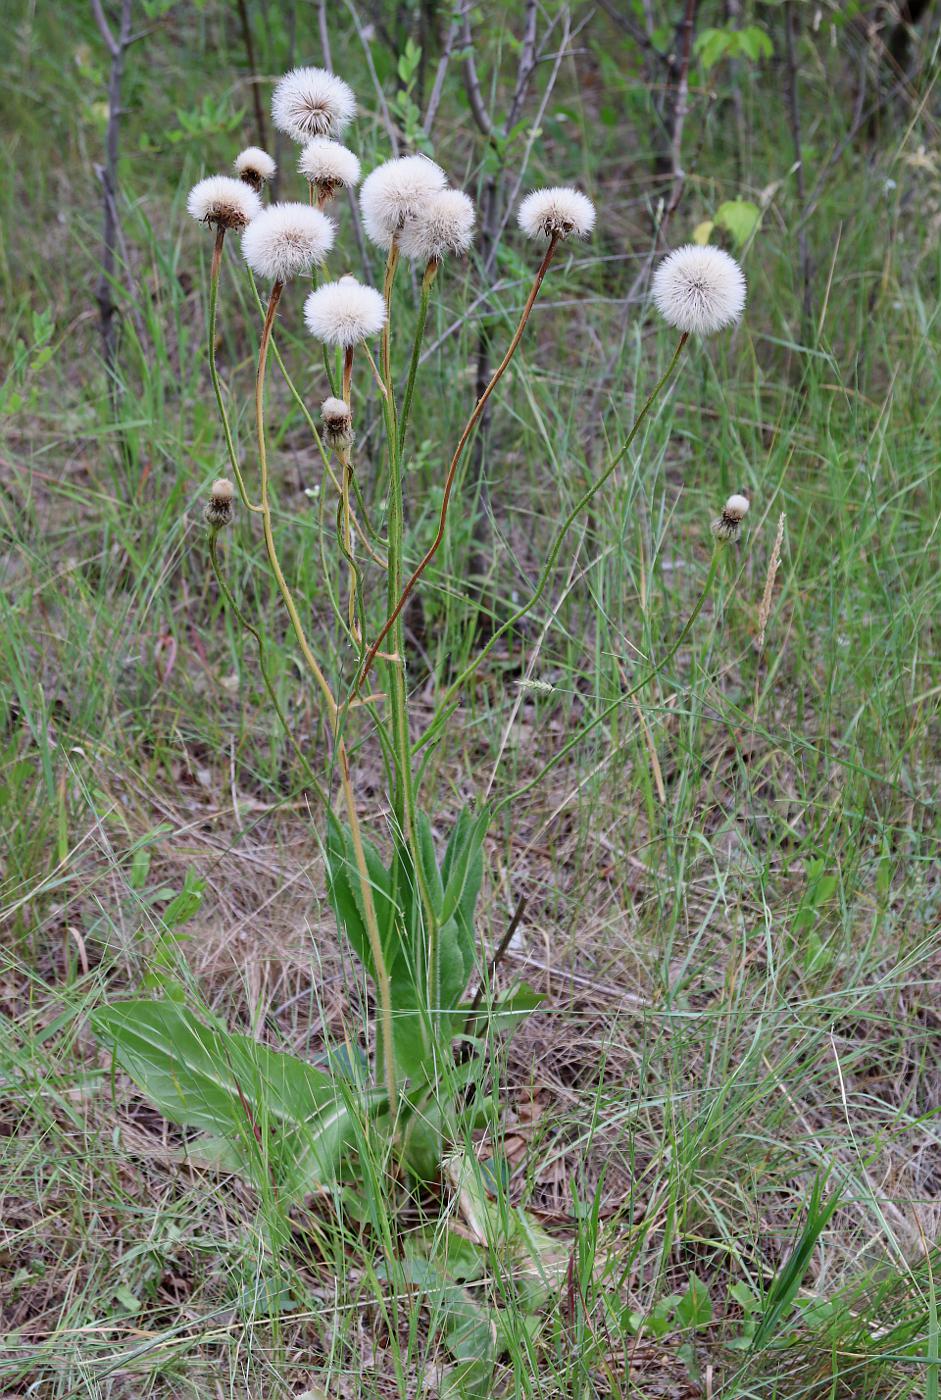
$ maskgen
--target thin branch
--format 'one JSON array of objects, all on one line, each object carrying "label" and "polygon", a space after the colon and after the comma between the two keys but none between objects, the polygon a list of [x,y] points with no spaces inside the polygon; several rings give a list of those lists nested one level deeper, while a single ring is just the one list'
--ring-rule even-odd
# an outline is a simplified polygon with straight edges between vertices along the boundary
[{"label": "thin branch", "polygon": [[400,151],[398,132],[391,116],[382,86],[377,75],[370,45],[361,22],[353,0],[343,0],[353,21],[366,60],[382,120],[392,148],[393,155],[397,157]]},{"label": "thin branch", "polygon": [[251,82],[257,139],[260,146],[267,149],[267,131],[259,84],[250,20],[246,0],[237,0],[241,28]]}]

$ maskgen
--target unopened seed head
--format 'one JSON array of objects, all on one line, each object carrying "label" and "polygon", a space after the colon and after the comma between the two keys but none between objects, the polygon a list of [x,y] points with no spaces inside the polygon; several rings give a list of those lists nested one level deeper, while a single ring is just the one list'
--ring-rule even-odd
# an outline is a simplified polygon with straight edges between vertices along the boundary
[{"label": "unopened seed head", "polygon": [[736,260],[719,247],[690,244],[675,250],[660,263],[653,277],[652,293],[655,306],[668,324],[687,334],[708,335],[737,322],[742,315],[746,298],[746,282],[741,268]]},{"label": "unopened seed head", "polygon": [[319,187],[323,192],[332,194],[338,187],[352,188],[360,182],[360,162],[354,153],[339,143],[326,138],[318,137],[306,142],[300,156],[298,166],[300,172],[310,183]]},{"label": "unopened seed head", "polygon": [[738,539],[741,532],[741,523],[749,509],[749,502],[745,496],[740,494],[732,494],[726,502],[721,517],[713,522],[711,529],[716,538],[723,541],[732,542]]},{"label": "unopened seed head", "polygon": [[211,529],[219,529],[229,524],[233,516],[234,489],[230,480],[222,478],[215,481],[211,487],[210,498],[204,513],[205,520]]},{"label": "unopened seed head", "polygon": [[591,200],[581,192],[571,187],[552,187],[531,192],[522,202],[518,212],[518,223],[523,232],[532,239],[575,236],[586,239],[593,229],[596,218],[595,208]]},{"label": "unopened seed head", "polygon": [[239,178],[257,192],[261,191],[263,185],[272,179],[276,171],[276,164],[272,157],[259,147],[251,146],[239,153],[234,162],[234,167]]},{"label": "unopened seed head", "polygon": [[356,113],[356,102],[352,89],[341,79],[321,68],[307,67],[291,70],[278,81],[272,97],[272,117],[275,126],[301,144],[315,137],[339,138],[343,133]]},{"label": "unopened seed head", "polygon": [[310,270],[313,265],[322,263],[333,244],[336,225],[320,211],[300,202],[270,204],[246,229],[242,238],[243,255],[250,268],[260,277],[273,281],[284,282]]},{"label": "unopened seed head", "polygon": [[350,407],[344,400],[331,396],[324,401],[321,410],[321,415],[327,442],[333,447],[348,446],[352,444],[354,437],[352,423],[352,415]]},{"label": "unopened seed head", "polygon": [[350,348],[379,333],[386,321],[386,310],[383,296],[373,288],[359,283],[353,276],[345,276],[337,281],[325,284],[310,293],[306,300],[304,310],[305,322],[311,334],[326,344]]},{"label": "unopened seed head", "polygon": [[365,232],[371,241],[383,250],[387,250],[408,219],[421,213],[430,196],[443,189],[447,179],[442,169],[434,162],[422,155],[412,155],[387,161],[369,174],[361,187],[360,204]]},{"label": "unopened seed head", "polygon": [[262,204],[257,194],[247,183],[229,176],[216,175],[204,178],[191,188],[187,200],[187,210],[194,219],[207,225],[232,230],[243,229],[262,212]]},{"label": "unopened seed head", "polygon": [[462,255],[471,246],[476,218],[473,202],[464,192],[453,189],[443,189],[429,195],[420,211],[405,220],[399,238],[399,247],[406,258],[427,263],[432,259],[439,261],[448,254]]}]

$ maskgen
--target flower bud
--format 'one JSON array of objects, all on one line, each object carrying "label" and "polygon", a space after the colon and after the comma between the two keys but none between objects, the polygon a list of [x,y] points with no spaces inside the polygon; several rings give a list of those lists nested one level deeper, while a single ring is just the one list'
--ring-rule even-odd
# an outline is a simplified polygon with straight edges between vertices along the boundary
[{"label": "flower bud", "polygon": [[213,483],[210,494],[210,499],[203,514],[208,526],[213,530],[217,530],[231,523],[234,512],[233,504],[234,498],[234,489],[232,483],[228,479],[220,478]]},{"label": "flower bud", "polygon": [[322,405],[321,414],[326,442],[333,448],[349,447],[354,439],[350,406],[344,400],[334,397],[329,397]]},{"label": "flower bud", "polygon": [[714,535],[719,541],[734,542],[739,538],[741,531],[741,523],[749,508],[749,502],[746,497],[740,494],[734,494],[728,498],[720,518],[713,522],[711,528]]}]

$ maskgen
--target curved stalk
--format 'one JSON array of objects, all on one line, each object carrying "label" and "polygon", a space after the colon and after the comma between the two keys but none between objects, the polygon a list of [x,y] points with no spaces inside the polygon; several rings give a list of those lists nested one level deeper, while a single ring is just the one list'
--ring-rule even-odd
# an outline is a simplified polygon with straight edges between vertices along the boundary
[{"label": "curved stalk", "polygon": [[480,417],[489,398],[505,372],[519,344],[544,278],[559,242],[559,236],[554,234],[539,267],[522,312],[520,320],[506,353],[477,402],[465,426],[446,475],[442,505],[437,533],[434,540],[402,591],[393,601],[388,617],[375,641],[370,647],[356,683],[358,689],[363,684],[385,638],[394,626],[409,596],[443,541],[450,498],[458,466],[469,438]]},{"label": "curved stalk", "polygon": [[449,687],[442,700],[442,709],[428,727],[416,746],[416,751],[429,742],[447,718],[456,703],[455,696],[466,681],[478,668],[502,636],[522,619],[538,602],[544,591],[567,533],[576,518],[591,502],[621,463],[654,403],[672,376],[689,335],[685,332],[680,338],[673,355],[666,370],[654,387],[637,416],[623,444],[604,471],[583,494],[560,526],[532,594],[492,635],[480,652]]}]

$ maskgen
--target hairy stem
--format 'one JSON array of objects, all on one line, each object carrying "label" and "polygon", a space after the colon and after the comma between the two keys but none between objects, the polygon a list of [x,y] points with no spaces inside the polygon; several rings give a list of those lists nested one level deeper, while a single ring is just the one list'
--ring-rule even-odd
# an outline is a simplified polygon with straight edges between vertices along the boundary
[{"label": "hairy stem", "polygon": [[217,228],[211,264],[208,321],[208,353],[211,379],[222,423],[228,458],[234,475],[242,502],[247,510],[260,513],[261,507],[250,502],[240,468],[219,378],[216,360],[216,327],[218,288],[223,248],[226,230],[221,224]]},{"label": "hairy stem", "polygon": [[439,267],[439,261],[433,258],[428,262],[422,279],[417,322],[404,398],[399,426],[398,447],[400,455],[404,450],[408,423],[427,318],[431,289]]}]

